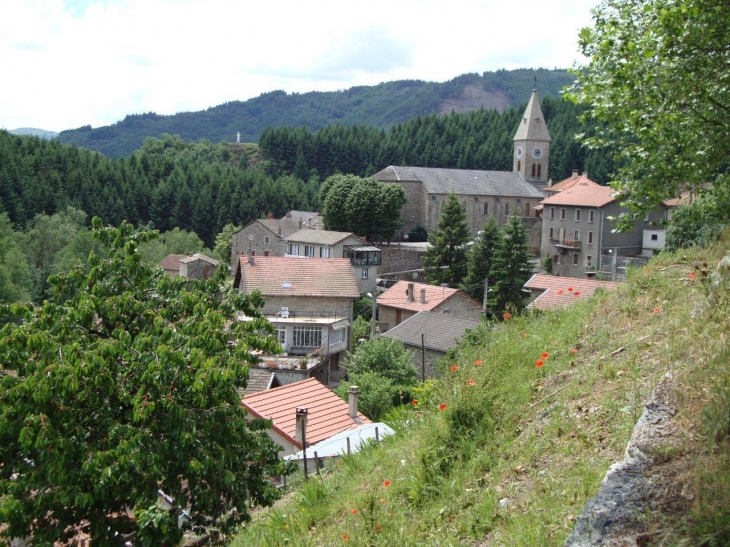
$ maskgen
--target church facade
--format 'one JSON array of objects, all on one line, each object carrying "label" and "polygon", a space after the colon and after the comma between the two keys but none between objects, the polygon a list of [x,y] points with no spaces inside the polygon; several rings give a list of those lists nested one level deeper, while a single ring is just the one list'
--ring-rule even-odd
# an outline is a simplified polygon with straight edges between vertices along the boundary
[{"label": "church facade", "polygon": [[546,197],[543,190],[547,185],[547,179],[551,141],[537,95],[534,89],[514,138],[514,158],[512,171],[471,170],[401,166],[389,166],[374,175],[377,180],[401,185],[406,195],[406,203],[401,212],[403,226],[396,235],[397,240],[402,238],[419,225],[430,232],[437,228],[443,206],[450,193],[454,193],[464,207],[468,224],[473,237],[481,229],[489,216],[494,216],[500,226],[505,224],[512,213],[521,216],[530,235],[531,245],[539,248],[540,234],[539,211],[534,208]]}]

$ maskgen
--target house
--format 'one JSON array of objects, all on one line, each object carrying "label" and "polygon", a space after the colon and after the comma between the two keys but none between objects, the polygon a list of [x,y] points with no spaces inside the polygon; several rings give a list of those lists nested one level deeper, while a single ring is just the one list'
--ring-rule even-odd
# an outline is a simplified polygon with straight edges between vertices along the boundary
[{"label": "house", "polygon": [[383,334],[384,337],[396,339],[402,342],[412,355],[414,364],[424,382],[426,377],[431,377],[435,375],[433,367],[435,362],[445,357],[448,350],[455,347],[467,330],[475,330],[481,322],[431,311],[420,311]]},{"label": "house", "polygon": [[636,257],[642,254],[642,239],[645,219],[637,219],[632,229],[626,232],[613,232],[614,225],[608,217],[616,217],[625,211],[615,197],[614,192],[610,187],[597,185],[591,181],[582,181],[543,200],[542,250],[543,255],[552,259],[552,274],[570,277],[584,277],[603,270],[616,273],[616,263],[619,257]]},{"label": "house", "polygon": [[[354,430],[363,425],[372,423],[367,417],[357,411],[357,390],[351,390],[349,405],[327,387],[313,379],[309,379],[245,396],[241,403],[253,418],[271,420],[272,424],[268,432],[272,439],[283,448],[283,456],[288,456],[304,448],[303,439],[307,446],[320,442],[344,431]],[[299,410],[300,420],[296,419]],[[301,416],[306,416],[306,420],[302,420]]]},{"label": "house", "polygon": [[315,212],[291,211],[280,219],[276,219],[271,215],[265,219],[256,219],[232,235],[231,250],[231,270],[234,275],[240,256],[247,256],[249,250],[253,256],[284,256],[287,252],[288,246],[284,238],[304,228],[319,229],[324,225],[320,214]]},{"label": "house", "polygon": [[[547,184],[547,179],[551,140],[537,96],[537,91],[533,90],[521,122],[514,136],[513,169],[507,172],[497,171],[433,168],[402,166],[390,166],[373,175],[378,181],[402,185],[406,195],[406,202],[401,212],[404,227],[396,234],[399,239],[418,226],[424,227],[429,232],[437,228],[443,206],[449,194],[453,192],[464,206],[467,223],[474,237],[481,228],[489,216],[494,216],[500,225],[504,225],[512,213],[533,221],[525,222],[529,234],[531,225],[538,224],[536,207],[544,197],[543,190]],[[539,246],[540,233],[535,233],[530,242],[535,247]]]},{"label": "house", "polygon": [[353,233],[323,230],[303,229],[283,238],[288,245],[287,256],[329,258],[347,258],[351,262],[354,275],[361,293],[374,292],[375,290],[378,267],[381,263],[381,251],[377,247],[371,246],[366,241]]},{"label": "house", "polygon": [[[350,344],[350,329],[353,312],[353,302],[360,295],[349,259],[342,258],[314,258],[306,259],[270,256],[253,256],[240,258],[234,280],[234,287],[246,295],[258,290],[266,301],[262,312],[275,328],[278,340],[283,350],[281,365],[277,370],[277,376],[283,385],[294,379],[298,369],[311,376],[313,367],[317,369],[317,378],[327,385],[331,372],[339,370],[339,364]],[[276,369],[274,357],[265,357],[266,365]]]},{"label": "house", "polygon": [[584,299],[592,297],[598,289],[612,290],[618,287],[618,283],[584,278],[569,278],[543,274],[534,274],[524,286],[531,294],[528,309],[553,310],[565,307]]},{"label": "house", "polygon": [[170,254],[161,261],[160,265],[167,274],[172,277],[182,277],[201,280],[212,277],[219,264],[218,261],[205,255],[199,253],[193,254],[191,253],[187,255]]},{"label": "house", "polygon": [[266,370],[251,368],[249,371],[249,376],[246,388],[240,391],[243,396],[279,387],[282,385],[277,378],[275,372]]},{"label": "house", "polygon": [[460,290],[452,288],[405,281],[399,281],[377,298],[380,332],[386,332],[421,311],[429,311],[444,314],[449,316],[477,321],[481,321],[482,311],[481,304]]},{"label": "house", "polygon": [[600,186],[599,184],[589,179],[587,171],[580,174],[578,170],[572,170],[572,176],[554,184],[550,184],[543,189],[543,190],[547,198],[558,193],[571,188],[577,184],[586,184],[596,186]]},{"label": "house", "polygon": [[674,209],[681,205],[687,205],[691,203],[692,197],[689,192],[685,192],[678,198],[663,200],[659,207],[647,213],[645,220],[642,238],[642,254],[646,256],[652,256],[665,247],[665,225],[671,218]]}]

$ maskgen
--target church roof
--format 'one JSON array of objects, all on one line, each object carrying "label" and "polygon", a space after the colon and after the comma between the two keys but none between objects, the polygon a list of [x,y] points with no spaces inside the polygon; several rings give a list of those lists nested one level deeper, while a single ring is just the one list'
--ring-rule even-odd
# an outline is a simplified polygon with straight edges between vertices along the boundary
[{"label": "church roof", "polygon": [[373,175],[377,180],[387,182],[412,181],[420,181],[428,194],[448,194],[452,192],[458,195],[471,195],[542,198],[544,194],[524,180],[518,172],[434,168],[403,166],[390,166]]},{"label": "church roof", "polygon": [[550,142],[551,140],[537,94],[537,90],[533,89],[532,94],[513,140],[516,141],[521,140],[544,141]]}]

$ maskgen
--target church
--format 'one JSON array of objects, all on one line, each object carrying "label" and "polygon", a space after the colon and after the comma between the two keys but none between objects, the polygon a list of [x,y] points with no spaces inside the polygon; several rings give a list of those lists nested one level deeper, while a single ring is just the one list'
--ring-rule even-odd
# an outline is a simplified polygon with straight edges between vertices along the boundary
[{"label": "church", "polygon": [[403,224],[395,239],[403,240],[405,235],[419,225],[430,232],[437,228],[442,208],[449,194],[453,192],[465,208],[467,222],[473,236],[481,229],[489,216],[494,216],[500,226],[505,224],[511,214],[516,214],[524,218],[527,232],[536,231],[530,238],[533,243],[536,235],[539,248],[539,212],[535,207],[545,198],[544,189],[548,185],[547,180],[551,140],[538,99],[537,92],[534,88],[520,124],[514,136],[513,168],[512,172],[399,166],[389,166],[372,176],[379,181],[400,184],[405,192],[407,201],[401,212]]}]

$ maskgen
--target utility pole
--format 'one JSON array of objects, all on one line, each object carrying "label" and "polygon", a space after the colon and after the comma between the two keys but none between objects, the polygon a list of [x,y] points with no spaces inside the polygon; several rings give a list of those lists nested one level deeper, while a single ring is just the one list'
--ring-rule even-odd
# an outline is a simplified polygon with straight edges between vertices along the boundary
[{"label": "utility pole", "polygon": [[483,306],[482,311],[483,315],[486,315],[487,311],[487,307],[488,287],[488,278],[485,278],[484,283],[484,289]]},{"label": "utility pole", "polygon": [[376,300],[375,295],[371,293],[367,293],[367,296],[371,298],[372,302],[371,330],[370,334],[370,338],[372,341],[375,337],[376,331]]}]

